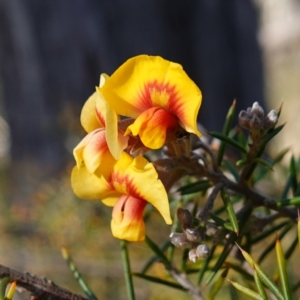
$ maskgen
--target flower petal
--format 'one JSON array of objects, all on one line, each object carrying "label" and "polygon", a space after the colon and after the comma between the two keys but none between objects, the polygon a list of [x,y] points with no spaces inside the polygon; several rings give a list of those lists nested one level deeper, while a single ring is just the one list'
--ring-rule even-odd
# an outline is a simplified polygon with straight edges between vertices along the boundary
[{"label": "flower petal", "polygon": [[[90,173],[94,173],[101,165],[106,164],[114,164],[115,160],[111,155],[108,148],[106,140],[105,130],[104,128],[98,129],[88,134],[79,144],[73,151],[78,166],[80,166],[83,161]],[[102,167],[104,171],[106,169]]]},{"label": "flower petal", "polygon": [[99,177],[94,174],[91,174],[83,164],[80,168],[76,167],[73,168],[71,176],[71,183],[74,193],[80,198],[87,200],[99,200],[104,199],[104,203],[109,206],[114,206],[116,202],[120,196],[120,193],[115,190],[105,179],[104,177]]},{"label": "flower petal", "polygon": [[172,222],[170,215],[169,203],[167,194],[162,183],[158,178],[158,175],[153,165],[147,161],[143,156],[139,156],[132,159],[127,153],[123,152],[121,158],[115,163],[114,170],[111,175],[111,182],[115,189],[122,194],[129,195],[135,198],[142,199],[153,205],[161,214],[167,224],[171,224]]},{"label": "flower petal", "polygon": [[112,232],[114,237],[130,241],[143,241],[145,237],[145,225],[143,219],[143,212],[147,202],[143,200],[126,195],[122,195],[118,200],[113,209],[111,225]]},{"label": "flower petal", "polygon": [[201,103],[202,96],[201,92],[197,86],[188,76],[179,64],[168,61],[158,56],[154,56],[140,55],[127,60],[122,66],[118,68],[108,80],[101,90],[105,98],[117,114],[130,117],[137,118],[139,114],[153,106],[164,108],[179,119],[180,125],[188,132],[197,134],[199,136],[201,135],[197,128],[197,116]]},{"label": "flower petal", "polygon": [[85,103],[82,109],[80,118],[81,124],[85,130],[85,131],[89,133],[98,128],[100,128],[104,126],[104,125],[99,119],[96,113],[96,102],[98,97],[98,93],[94,92],[88,99]]},{"label": "flower petal", "polygon": [[132,125],[130,125],[124,135],[131,133],[135,136],[139,135],[141,140],[146,147],[153,149],[157,149],[161,148],[164,144],[166,140],[167,130],[170,129],[174,129],[178,123],[178,119],[165,110],[157,107],[152,107],[141,114]]}]

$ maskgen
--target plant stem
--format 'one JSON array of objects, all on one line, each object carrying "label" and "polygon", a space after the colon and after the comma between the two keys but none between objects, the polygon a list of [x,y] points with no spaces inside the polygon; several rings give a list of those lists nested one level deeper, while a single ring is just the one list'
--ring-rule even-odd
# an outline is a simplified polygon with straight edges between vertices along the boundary
[{"label": "plant stem", "polygon": [[121,243],[121,249],[123,265],[124,269],[124,273],[126,285],[127,292],[128,298],[130,300],[135,300],[134,290],[132,278],[131,274],[129,257],[128,252],[126,241],[122,240]]}]

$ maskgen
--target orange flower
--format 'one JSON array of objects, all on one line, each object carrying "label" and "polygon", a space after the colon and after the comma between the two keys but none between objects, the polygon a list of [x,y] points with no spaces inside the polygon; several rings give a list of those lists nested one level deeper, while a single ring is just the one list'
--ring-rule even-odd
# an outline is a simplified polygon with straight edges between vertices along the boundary
[{"label": "orange flower", "polygon": [[[98,89],[103,95],[111,108],[118,114],[136,119],[134,123],[127,127],[125,135],[132,134],[134,137],[138,135],[145,146],[152,149],[156,149],[160,148],[165,144],[168,132],[174,132],[174,141],[176,138],[176,132],[181,126],[185,131],[201,136],[200,132],[197,129],[197,116],[201,103],[201,92],[197,86],[187,75],[183,70],[181,65],[162,59],[164,58],[144,55],[131,58],[127,61],[113,73],[104,86]],[[108,122],[107,129],[112,125]],[[107,142],[113,144],[113,140]]]},{"label": "orange flower", "polygon": [[79,169],[76,166],[73,170],[71,179],[73,190],[78,197],[86,199],[100,199],[105,204],[109,206],[114,206],[112,214],[111,228],[113,235],[117,238],[132,241],[142,241],[145,237],[145,225],[143,219],[143,212],[147,203],[152,204],[160,213],[168,225],[172,223],[170,215],[168,197],[163,185],[159,179],[154,166],[141,156],[133,158],[124,151],[119,160],[115,163],[106,176],[97,176],[97,174],[91,174],[84,166]]}]

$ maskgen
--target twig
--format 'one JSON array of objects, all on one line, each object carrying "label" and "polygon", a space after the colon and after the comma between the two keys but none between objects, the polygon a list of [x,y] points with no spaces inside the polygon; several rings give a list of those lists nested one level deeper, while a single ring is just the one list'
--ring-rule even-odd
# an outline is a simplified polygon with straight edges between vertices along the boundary
[{"label": "twig", "polygon": [[175,268],[173,267],[169,269],[168,270],[169,274],[180,284],[186,289],[187,289],[191,296],[196,300],[204,300],[204,299],[200,291],[200,289],[193,285],[185,273],[182,273]]},{"label": "twig", "polygon": [[209,156],[210,156],[213,169],[215,170],[213,171],[217,171],[218,169],[218,165],[217,160],[214,153],[209,146],[201,141],[200,140],[197,144],[198,148],[201,148],[206,151]]},{"label": "twig", "polygon": [[17,281],[17,286],[23,287],[23,288],[32,293],[30,300],[40,300],[45,299],[50,300],[54,299],[61,300],[87,300],[87,298],[71,292],[65,289],[58,286],[50,280],[32,275],[28,273],[22,273],[4,266],[0,264],[0,278],[9,277],[13,281]]},{"label": "twig", "polygon": [[224,187],[224,183],[221,181],[216,184],[216,185],[207,199],[206,203],[204,207],[200,212],[198,215],[198,218],[202,221],[206,223],[207,220],[210,214],[213,207],[214,202],[220,190]]}]

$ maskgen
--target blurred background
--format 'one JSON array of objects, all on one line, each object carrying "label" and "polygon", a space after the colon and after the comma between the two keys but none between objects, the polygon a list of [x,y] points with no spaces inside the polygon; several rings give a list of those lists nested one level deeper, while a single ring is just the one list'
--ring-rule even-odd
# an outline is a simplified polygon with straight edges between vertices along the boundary
[{"label": "blurred background", "polygon": [[[180,64],[203,92],[203,103],[197,120],[209,130],[220,130],[230,104],[236,98],[238,110],[245,109],[257,101],[268,110],[279,107],[283,102],[283,109],[280,120],[288,123],[269,151],[275,152],[289,146],[295,154],[299,154],[300,72],[300,0],[196,0],[185,2],[181,0],[150,1],[98,0],[43,0],[0,0],[0,208],[3,213],[0,219],[0,263],[19,270],[47,276],[59,284],[74,290],[80,291],[60,256],[61,245],[67,247],[101,299],[125,299],[121,260],[118,241],[112,238],[109,227],[111,210],[97,202],[87,202],[76,198],[70,187],[69,175],[74,163],[72,151],[85,134],[80,125],[79,118],[82,105],[93,92],[101,73],[112,74],[114,70],[130,57],[141,54],[158,55]],[[137,289],[138,299],[166,299],[171,296],[158,287],[141,282]],[[133,264],[138,267],[144,254],[150,254],[143,244],[133,244]],[[158,217],[151,230],[159,229],[162,235],[155,238],[162,240],[168,235],[168,229]]]}]

